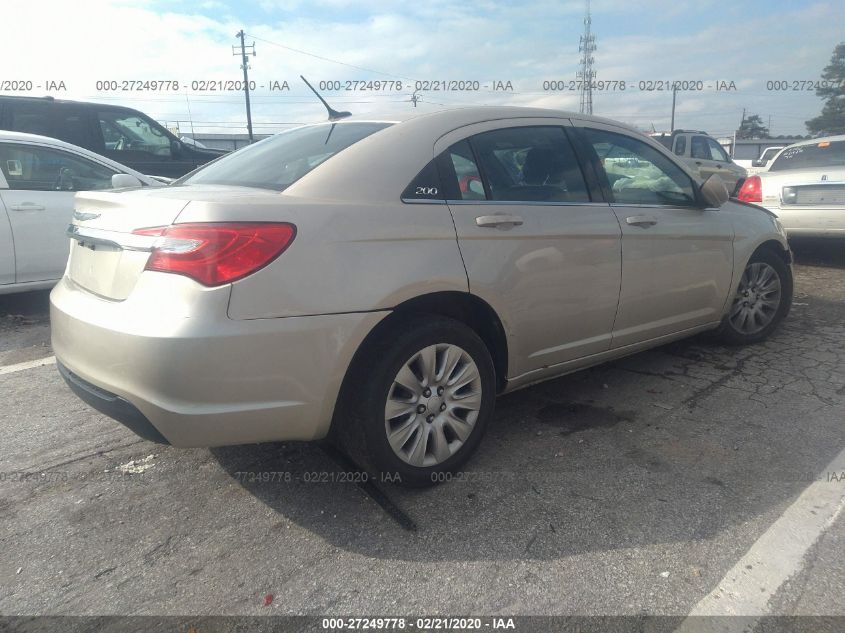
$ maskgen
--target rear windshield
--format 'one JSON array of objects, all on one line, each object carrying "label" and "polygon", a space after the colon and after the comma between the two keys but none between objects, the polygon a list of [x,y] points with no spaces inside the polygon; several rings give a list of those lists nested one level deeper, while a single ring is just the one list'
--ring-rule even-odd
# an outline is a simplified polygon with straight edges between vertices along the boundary
[{"label": "rear windshield", "polygon": [[349,122],[300,127],[271,137],[225,156],[178,181],[173,184],[211,184],[253,187],[282,191],[326,160],[335,154],[391,124],[380,122]]},{"label": "rear windshield", "polygon": [[815,144],[800,145],[786,148],[771,165],[769,171],[773,171],[808,168],[822,168],[834,166],[845,166],[845,141],[822,141]]}]

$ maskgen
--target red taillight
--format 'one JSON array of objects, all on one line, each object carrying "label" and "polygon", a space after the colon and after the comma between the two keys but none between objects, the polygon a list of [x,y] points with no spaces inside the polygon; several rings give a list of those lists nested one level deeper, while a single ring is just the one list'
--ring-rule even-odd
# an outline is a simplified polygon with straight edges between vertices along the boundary
[{"label": "red taillight", "polygon": [[745,180],[736,197],[741,201],[753,203],[758,203],[762,202],[762,182],[760,177],[756,175],[752,175]]},{"label": "red taillight", "polygon": [[255,272],[275,259],[290,245],[296,234],[296,226],[286,223],[186,223],[168,226],[138,229],[135,234],[159,237],[144,269],[185,275],[207,286],[217,286],[237,280]]}]

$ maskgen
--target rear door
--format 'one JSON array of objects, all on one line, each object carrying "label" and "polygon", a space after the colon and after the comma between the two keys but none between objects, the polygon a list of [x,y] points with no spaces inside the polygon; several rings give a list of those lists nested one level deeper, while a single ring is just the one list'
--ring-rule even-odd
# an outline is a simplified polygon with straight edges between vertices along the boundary
[{"label": "rear door", "polygon": [[720,320],[731,283],[733,268],[733,226],[729,215],[717,209],[706,209],[699,201],[695,182],[665,154],[622,128],[584,121],[580,128],[586,149],[594,153],[594,160],[622,230],[622,279],[619,308],[614,328],[612,347],[616,348],[661,337]]},{"label": "rear door", "polygon": [[111,188],[111,176],[116,172],[102,165],[70,153],[41,145],[15,142],[11,143],[0,143],[0,168],[8,185],[7,189],[0,190],[0,196],[7,211],[15,246],[16,282],[54,280],[62,276],[68,257],[69,241],[65,232],[72,219],[75,191],[106,189]]},{"label": "rear door", "polygon": [[564,119],[528,119],[488,122],[461,128],[441,138],[435,145],[447,201],[455,222],[460,248],[468,274],[470,291],[486,300],[500,314],[510,335],[512,365],[509,370],[510,377],[607,350],[610,344],[620,285],[620,227],[607,202],[595,199],[564,129],[570,123]]}]

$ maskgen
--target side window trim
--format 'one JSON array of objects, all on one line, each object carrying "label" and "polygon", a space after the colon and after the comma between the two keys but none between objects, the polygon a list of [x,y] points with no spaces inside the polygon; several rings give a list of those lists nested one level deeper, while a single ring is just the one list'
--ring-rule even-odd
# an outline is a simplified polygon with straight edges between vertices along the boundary
[{"label": "side window trim", "polygon": [[602,171],[597,169],[598,162],[596,153],[586,140],[579,126],[572,123],[571,127],[563,126],[564,132],[569,140],[574,152],[586,184],[591,203],[605,205],[609,204],[612,198],[609,194],[609,189],[602,180]]},{"label": "side window trim", "polygon": [[486,168],[479,159],[479,155],[472,138],[478,135],[474,135],[467,138],[466,140],[472,154],[473,160],[477,168],[485,194],[485,200],[475,201],[476,202],[485,202],[492,201],[492,196],[489,182],[489,178],[486,172]]},{"label": "side window trim", "polygon": [[613,205],[615,201],[614,195],[606,174],[597,153],[594,148],[588,141],[585,136],[583,130],[587,126],[574,124],[573,127],[577,132],[580,149],[585,152],[588,159],[584,162],[588,164],[595,177],[604,201],[607,204]]}]

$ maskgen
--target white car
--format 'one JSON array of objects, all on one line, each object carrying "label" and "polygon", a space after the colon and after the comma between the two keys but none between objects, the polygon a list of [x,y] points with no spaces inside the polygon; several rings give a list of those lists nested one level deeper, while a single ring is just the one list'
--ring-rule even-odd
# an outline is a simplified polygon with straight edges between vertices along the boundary
[{"label": "white car", "polygon": [[132,187],[159,187],[163,184],[114,161],[83,148],[48,137],[23,133],[0,131],[0,294],[51,287],[62,277],[68,257],[69,243],[66,231],[72,220],[75,192]]},{"label": "white car", "polygon": [[775,156],[768,171],[747,177],[737,196],[739,200],[758,204],[775,213],[790,236],[829,237],[845,237],[845,135],[839,135],[805,141],[785,147]]}]

